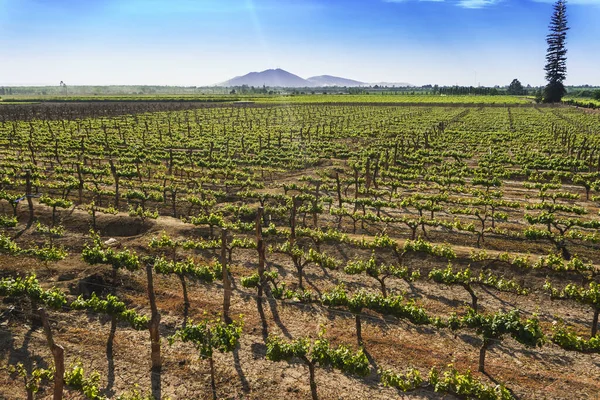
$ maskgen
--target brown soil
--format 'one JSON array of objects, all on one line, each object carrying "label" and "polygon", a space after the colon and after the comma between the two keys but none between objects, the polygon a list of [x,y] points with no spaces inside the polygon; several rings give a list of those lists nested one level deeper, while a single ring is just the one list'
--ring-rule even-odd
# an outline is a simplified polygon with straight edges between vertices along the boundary
[{"label": "brown soil", "polygon": [[[261,318],[254,292],[240,287],[239,278],[250,274],[256,269],[256,253],[252,250],[235,250],[232,273],[236,280],[231,310],[233,316],[243,315],[244,329],[240,348],[232,354],[216,354],[217,388],[220,397],[231,399],[306,399],[310,397],[307,368],[301,364],[266,361]],[[600,395],[600,359],[598,355],[565,351],[550,342],[538,349],[527,349],[510,338],[490,348],[486,362],[488,376],[473,373],[487,383],[502,382],[521,399],[585,399]],[[117,328],[112,357],[107,357],[106,351],[110,324],[106,318],[77,311],[50,312],[56,342],[64,346],[68,364],[80,359],[86,369],[100,372],[102,393],[110,397],[131,389],[134,382],[144,389],[150,387],[149,335],[121,325]],[[451,363],[463,370],[476,370],[480,340],[473,331],[457,332],[421,327],[372,314],[363,318],[363,339],[374,368],[392,368],[399,371],[416,366],[425,376],[431,367],[444,367]],[[109,290],[111,283],[109,266],[89,266],[78,256],[87,238],[89,218],[85,210],[73,209],[62,216],[68,234],[55,242],[68,248],[71,255],[64,260],[47,266],[31,259],[0,255],[0,275],[35,273],[45,287],[56,286],[74,295]],[[583,335],[588,335],[592,317],[591,309],[568,301],[553,301],[540,290],[548,272],[524,272],[497,265],[497,271],[520,278],[525,285],[535,289],[529,296],[519,296],[476,287],[484,312],[519,308],[525,315],[538,314],[547,333],[556,317],[565,318]],[[356,344],[354,318],[347,312],[317,306],[270,300],[262,305],[268,332],[290,338],[305,336],[316,337],[322,326],[333,343]],[[0,306],[0,364],[22,362],[29,366],[45,366],[51,358],[39,322],[26,302],[13,303],[6,300]],[[178,343],[171,346],[163,340],[162,395],[175,399],[202,399],[210,397],[208,363],[199,359],[193,347]],[[143,225],[124,214],[116,216],[98,216],[98,225],[104,239],[115,237],[123,247],[147,254],[149,239],[163,231],[176,238],[198,236],[198,229],[175,218],[163,217]],[[429,388],[406,394],[382,387],[372,375],[364,379],[353,379],[336,372],[317,369],[318,388],[321,399],[388,399],[393,398],[432,399],[441,397]],[[405,292],[434,315],[446,316],[453,311],[463,312],[470,301],[468,293],[461,288],[441,286],[423,279],[411,285],[389,279],[390,292]],[[183,301],[179,282],[176,278],[157,276],[155,285],[162,317],[161,334],[165,340],[182,323]],[[328,271],[311,265],[304,270],[307,289],[320,293],[343,281],[349,288],[365,287],[378,291],[377,281],[363,276],[349,276],[340,271]],[[218,316],[221,309],[222,287],[219,283],[204,285],[190,283],[191,318],[200,319],[207,314]],[[144,273],[118,272],[118,295],[131,306],[149,315]],[[442,243],[450,240],[459,257],[455,264],[469,266],[468,256],[475,247],[472,235],[458,240],[456,234],[433,229],[428,240]],[[549,245],[527,246],[498,237],[485,242],[490,255],[502,251],[547,254]],[[22,384],[0,369],[0,398],[8,400],[27,398]],[[287,258],[274,254],[267,254],[270,268],[276,268],[289,287],[295,287],[295,270]],[[340,260],[369,256],[370,252],[344,246],[323,246],[322,250]],[[423,277],[433,268],[444,268],[448,262],[429,257],[411,256],[405,263],[420,268]],[[25,247],[42,241],[31,228],[20,235],[17,241]],[[37,217],[49,223],[50,211],[36,204]],[[36,398],[51,398],[50,388],[46,384]],[[376,255],[383,260],[393,261],[392,255],[381,252]],[[208,251],[199,254],[205,258],[217,257],[216,252]],[[354,236],[372,236],[377,232],[372,229]],[[402,243],[408,232],[394,232]],[[16,235],[23,228],[22,224],[11,232]],[[81,398],[70,392],[65,398]]]}]

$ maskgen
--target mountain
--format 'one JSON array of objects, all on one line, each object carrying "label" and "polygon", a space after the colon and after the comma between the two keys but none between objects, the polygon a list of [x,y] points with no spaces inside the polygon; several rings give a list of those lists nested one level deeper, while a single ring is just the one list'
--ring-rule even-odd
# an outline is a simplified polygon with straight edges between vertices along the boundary
[{"label": "mountain", "polygon": [[322,75],[308,78],[307,77],[307,81],[313,84],[313,86],[326,87],[336,86],[345,87],[353,87],[364,86],[365,84],[364,82],[338,77],[327,75]]},{"label": "mountain", "polygon": [[281,69],[270,69],[260,72],[252,72],[248,74],[231,79],[218,85],[227,87],[247,85],[257,87],[267,86],[268,87],[309,87],[314,86],[312,83],[298,76]]},{"label": "mountain", "polygon": [[328,75],[315,76],[305,79],[284,70],[279,69],[270,69],[260,72],[252,72],[245,75],[236,77],[224,82],[217,84],[216,86],[226,87],[241,86],[245,85],[249,86],[260,87],[264,86],[269,87],[299,88],[312,87],[362,87],[378,85],[392,87],[413,86],[407,83],[366,83],[350,79]]}]

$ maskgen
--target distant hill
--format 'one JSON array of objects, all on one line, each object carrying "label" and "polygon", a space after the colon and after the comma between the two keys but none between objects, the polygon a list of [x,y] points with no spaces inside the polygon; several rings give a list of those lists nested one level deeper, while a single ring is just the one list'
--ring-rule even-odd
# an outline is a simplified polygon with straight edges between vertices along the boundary
[{"label": "distant hill", "polygon": [[314,85],[306,80],[298,76],[281,69],[270,69],[260,72],[252,72],[243,76],[239,76],[224,82],[218,85],[227,87],[247,85],[257,87],[267,86],[270,87],[309,87]]},{"label": "distant hill", "polygon": [[327,75],[321,75],[308,78],[307,79],[312,85],[322,87],[330,86],[349,87],[355,87],[367,85],[363,82],[350,79],[333,76]]},{"label": "distant hill", "polygon": [[407,83],[366,83],[346,78],[327,75],[316,76],[304,79],[287,71],[279,69],[270,69],[260,72],[252,72],[245,75],[236,77],[224,82],[217,84],[217,86],[227,87],[248,85],[246,86],[262,87],[263,85],[269,87],[284,87],[291,88],[314,87],[361,87],[378,85],[390,87],[413,86]]}]

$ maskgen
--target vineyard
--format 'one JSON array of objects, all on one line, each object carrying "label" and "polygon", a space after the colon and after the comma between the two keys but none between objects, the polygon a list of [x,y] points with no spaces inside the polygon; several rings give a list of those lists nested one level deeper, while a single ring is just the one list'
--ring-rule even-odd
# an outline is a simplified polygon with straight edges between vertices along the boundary
[{"label": "vineyard", "polygon": [[[438,97],[433,105],[423,96],[370,96],[339,97],[298,96],[295,101],[245,104],[194,101],[2,105],[0,116],[0,398],[162,399],[366,399],[414,398],[533,399],[593,398],[600,395],[600,335],[597,331],[600,307],[600,114],[568,106],[541,107],[515,97]],[[388,104],[387,98],[407,98],[398,104]]]},{"label": "vineyard", "polygon": [[77,96],[29,96],[25,95],[3,96],[0,100],[0,104],[39,103],[116,103],[167,102],[183,103],[190,102],[213,103],[220,103],[242,101],[271,104],[283,103],[302,104],[337,104],[341,103],[362,104],[389,104],[430,105],[434,104],[443,105],[472,105],[523,106],[530,105],[534,99],[503,95],[492,96],[472,95],[439,95],[417,94],[376,93],[370,94],[315,94],[303,94],[244,94],[222,95],[113,95],[105,96],[101,95]]}]

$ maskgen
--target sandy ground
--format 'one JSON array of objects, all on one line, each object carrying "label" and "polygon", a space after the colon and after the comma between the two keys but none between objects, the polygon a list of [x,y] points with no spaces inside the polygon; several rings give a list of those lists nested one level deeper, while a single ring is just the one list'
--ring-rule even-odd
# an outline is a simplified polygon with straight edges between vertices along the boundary
[{"label": "sandy ground", "polygon": [[[256,253],[252,250],[235,250],[231,270],[236,282],[231,311],[232,316],[243,315],[244,331],[239,349],[232,354],[216,354],[217,389],[221,399],[305,399],[310,397],[307,368],[299,363],[271,362],[265,359],[265,334],[254,292],[240,287],[238,278],[251,274],[256,266]],[[486,382],[501,381],[521,399],[585,399],[600,395],[600,359],[598,355],[565,351],[550,342],[542,348],[527,349],[510,338],[490,348],[486,362],[488,376],[474,373]],[[50,312],[56,342],[64,346],[68,364],[79,359],[86,368],[100,372],[102,393],[110,397],[126,392],[135,382],[143,389],[150,388],[149,353],[149,335],[121,325],[117,328],[112,355],[107,355],[107,343],[110,324],[107,319],[77,311]],[[416,366],[425,376],[431,367],[443,367],[451,363],[461,369],[476,370],[480,340],[474,332],[441,330],[413,325],[374,314],[362,318],[363,339],[374,371],[379,367],[400,370]],[[175,278],[158,276],[156,280],[158,303],[162,315],[161,328],[164,363],[160,378],[162,395],[175,399],[201,399],[210,397],[208,362],[199,359],[193,347],[179,343],[169,346],[166,339],[182,324],[183,302],[179,281]],[[35,272],[45,287],[56,286],[77,295],[80,280],[94,276],[98,284],[110,287],[110,272],[107,266],[88,266],[78,254],[86,241],[88,215],[77,209],[62,215],[68,234],[57,241],[69,249],[71,255],[65,260],[45,266],[33,260],[0,255],[1,275]],[[525,315],[538,314],[547,333],[556,317],[565,318],[584,335],[588,335],[592,317],[591,309],[568,301],[553,301],[539,290],[548,273],[513,271],[499,265],[496,270],[521,279],[533,292],[527,297],[476,287],[482,309],[489,312],[519,308]],[[315,337],[323,326],[332,342],[356,345],[354,318],[347,312],[317,306],[270,300],[262,303],[267,332],[290,338],[305,336]],[[29,366],[46,365],[51,358],[40,326],[27,302],[4,302],[0,307],[0,364],[22,362]],[[366,378],[354,379],[333,371],[317,369],[317,379],[320,397],[326,399],[441,398],[429,388],[406,394],[381,387],[374,372]],[[114,237],[127,247],[147,254],[149,239],[164,231],[175,237],[192,237],[199,234],[197,228],[170,217],[162,217],[140,229],[126,216],[100,216],[99,221],[104,238]],[[446,316],[453,311],[464,312],[471,297],[461,288],[439,285],[423,279],[410,286],[402,281],[389,279],[391,292],[405,292],[434,315]],[[377,281],[365,276],[349,276],[340,271],[330,271],[311,265],[304,270],[307,289],[319,293],[343,282],[350,288],[366,287],[378,291]],[[191,316],[197,320],[207,314],[217,316],[221,310],[222,292],[220,283],[205,285],[190,283]],[[118,295],[141,312],[149,314],[144,273],[119,271]],[[26,398],[23,385],[0,369],[0,398],[9,400]],[[291,288],[297,280],[291,262],[282,255],[267,254],[270,268],[276,268]],[[423,277],[433,268],[444,268],[447,261],[416,255],[407,258],[406,265],[421,269]],[[371,252],[346,246],[323,246],[322,250],[340,260],[369,256]],[[473,243],[471,236],[471,246],[458,240],[452,244],[460,257],[455,263],[466,266]],[[510,249],[511,244],[501,239],[489,239],[490,253]],[[38,236],[29,229],[17,241],[24,246],[41,242]],[[429,240],[444,242],[451,236],[437,231]],[[38,216],[43,220],[49,218],[49,211],[38,205]],[[37,397],[50,398],[50,386],[44,386]],[[215,252],[206,251],[197,255],[206,258],[217,256]],[[378,258],[393,261],[392,255],[380,252]],[[65,398],[80,398],[70,392]],[[356,236],[370,235],[360,231]],[[548,246],[541,244],[541,252]]]}]

